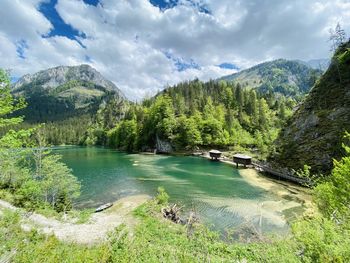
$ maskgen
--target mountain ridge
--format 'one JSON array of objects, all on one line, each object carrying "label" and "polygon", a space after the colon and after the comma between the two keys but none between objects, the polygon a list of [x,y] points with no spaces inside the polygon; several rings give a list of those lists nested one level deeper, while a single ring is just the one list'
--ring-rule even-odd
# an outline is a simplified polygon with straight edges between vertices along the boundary
[{"label": "mountain ridge", "polygon": [[262,93],[266,93],[270,92],[279,93],[289,97],[300,96],[305,95],[310,89],[312,85],[321,74],[321,70],[316,70],[307,65],[296,60],[279,59],[275,60],[264,62],[230,75],[224,76],[217,80],[234,81],[253,88]]},{"label": "mountain ridge", "polygon": [[60,120],[83,114],[94,114],[108,100],[113,99],[119,102],[126,101],[126,97],[115,84],[108,80],[94,68],[86,64],[76,66],[59,66],[40,71],[33,74],[28,74],[23,76],[15,83],[11,85],[12,93],[16,96],[22,96],[26,99],[28,106],[19,113],[26,116],[26,121],[33,122],[42,122]]},{"label": "mountain ridge", "polygon": [[113,90],[122,94],[119,88],[112,82],[103,77],[96,69],[87,64],[83,64],[76,66],[62,66],[62,65],[54,67],[39,71],[33,74],[27,74],[18,79],[16,82],[11,85],[12,91],[15,92],[21,87],[39,79],[41,81],[50,80],[42,85],[43,88],[54,88],[67,82],[74,79],[74,80],[79,79],[83,81],[88,81],[104,87],[109,90]]}]

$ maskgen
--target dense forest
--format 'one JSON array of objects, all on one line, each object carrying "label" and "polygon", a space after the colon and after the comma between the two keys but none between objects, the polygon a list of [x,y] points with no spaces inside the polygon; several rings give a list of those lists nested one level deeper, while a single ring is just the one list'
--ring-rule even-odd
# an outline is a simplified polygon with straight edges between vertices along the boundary
[{"label": "dense forest", "polygon": [[276,138],[279,130],[290,115],[297,103],[295,99],[282,97],[276,98],[273,93],[261,94],[248,87],[243,87],[238,83],[222,81],[212,81],[205,83],[198,80],[181,83],[173,87],[168,88],[153,98],[143,101],[142,105],[130,104],[123,120],[117,123],[116,126],[106,132],[106,141],[108,146],[128,151],[149,150],[155,148],[159,141],[168,143],[167,149],[157,149],[161,151],[166,152],[186,150],[192,150],[199,147],[206,148],[210,147],[229,148],[256,148],[263,154],[271,150],[272,141]]}]

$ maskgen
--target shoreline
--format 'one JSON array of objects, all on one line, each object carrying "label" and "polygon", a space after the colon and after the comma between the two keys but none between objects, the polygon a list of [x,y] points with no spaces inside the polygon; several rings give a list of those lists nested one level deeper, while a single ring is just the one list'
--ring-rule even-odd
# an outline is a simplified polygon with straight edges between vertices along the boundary
[{"label": "shoreline", "polygon": [[[263,176],[259,171],[254,168],[244,168],[240,166],[236,169],[236,165],[233,161],[225,159],[218,159],[219,162],[232,166],[233,168],[237,170],[241,177],[245,179],[248,183],[252,185],[263,189],[276,195],[281,198],[286,199],[291,199],[296,201],[302,205],[305,209],[304,213],[315,213],[316,210],[313,204],[312,199],[311,189],[285,180],[281,180],[275,179],[271,177]],[[211,162],[211,159],[206,151],[204,154],[195,156],[207,159]]]}]

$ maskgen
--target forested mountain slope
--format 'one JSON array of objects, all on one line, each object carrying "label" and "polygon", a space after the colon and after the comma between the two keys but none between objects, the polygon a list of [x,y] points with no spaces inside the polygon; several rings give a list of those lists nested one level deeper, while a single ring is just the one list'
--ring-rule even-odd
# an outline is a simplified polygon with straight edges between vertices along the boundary
[{"label": "forested mountain slope", "polygon": [[314,69],[320,69],[318,70],[326,71],[328,68],[330,64],[330,59],[311,59],[313,60],[304,61],[300,61],[300,62],[309,66]]},{"label": "forested mountain slope", "polygon": [[45,136],[48,143],[53,145],[68,144],[84,144],[87,137],[87,130],[92,127],[97,115],[101,118],[99,112],[103,111],[103,122],[109,123],[106,127],[113,126],[122,117],[126,107],[129,102],[118,88],[110,81],[106,79],[97,71],[88,65],[82,65],[78,66],[61,66],[41,71],[31,75],[25,75],[11,86],[12,93],[16,96],[23,96],[28,106],[15,114],[25,116],[25,122],[19,126],[23,127],[30,127],[37,124],[45,123]]},{"label": "forested mountain slope", "polygon": [[144,101],[141,105],[131,105],[126,113],[125,118],[114,127],[106,132],[107,139],[98,139],[98,141],[106,141],[110,147],[129,151],[150,150],[157,148],[159,152],[181,151],[199,148],[222,148],[239,150],[248,149],[259,150],[262,156],[267,153],[280,128],[291,113],[296,104],[295,99],[282,96],[277,97],[273,94],[258,94],[254,89],[244,88],[238,83],[222,81],[214,81],[204,82],[196,80],[180,83],[161,92],[154,97]]},{"label": "forested mountain slope", "polygon": [[42,122],[62,120],[70,117],[88,113],[95,114],[101,104],[112,98],[122,101],[126,99],[118,88],[110,81],[106,79],[97,71],[88,65],[81,65],[79,66],[61,66],[41,71],[31,75],[26,75],[19,79],[12,87],[12,93],[17,96],[22,95],[29,106],[19,113],[26,116],[26,121],[33,122]]},{"label": "forested mountain slope", "polygon": [[314,171],[329,172],[332,166],[332,158],[338,159],[341,155],[341,144],[345,131],[350,131],[350,41],[339,47],[332,59],[330,67],[315,85],[307,97],[305,101],[292,117],[285,128],[281,133],[277,142],[277,154],[271,158],[280,165],[296,169],[301,168],[304,164],[311,165]]},{"label": "forested mountain slope", "polygon": [[239,83],[244,86],[249,86],[261,93],[265,93],[272,92],[281,94],[286,96],[293,97],[305,95],[311,88],[317,78],[321,75],[322,71],[320,70],[314,69],[304,63],[297,61],[293,61],[282,59],[262,63],[234,74],[222,77],[221,80],[231,81],[232,80]]}]

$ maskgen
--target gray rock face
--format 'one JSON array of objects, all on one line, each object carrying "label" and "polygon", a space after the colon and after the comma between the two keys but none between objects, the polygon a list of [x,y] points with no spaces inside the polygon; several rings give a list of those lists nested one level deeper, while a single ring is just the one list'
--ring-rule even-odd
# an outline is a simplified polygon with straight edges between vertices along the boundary
[{"label": "gray rock face", "polygon": [[169,153],[173,152],[173,148],[171,144],[170,143],[170,142],[159,139],[158,135],[156,138],[156,149],[158,153]]},{"label": "gray rock face", "polygon": [[[311,166],[313,171],[322,173],[329,174],[333,165],[333,159],[340,159],[343,155],[342,147],[343,137],[346,131],[350,133],[350,55],[345,56],[350,48],[350,42],[342,45],[337,51],[329,68],[315,85],[303,103],[295,112],[285,128],[281,132],[276,142],[276,153],[269,159],[280,166],[296,169],[302,168],[304,164]],[[345,57],[341,62],[338,58],[343,56]]]},{"label": "gray rock face", "polygon": [[[300,139],[305,132],[306,131],[314,128],[316,133],[316,127],[319,122],[319,117],[312,112],[308,115],[304,117],[306,118],[301,118],[296,121],[296,125],[298,128],[298,129],[294,134],[293,139],[296,141]],[[289,132],[291,132],[290,130]]]}]

